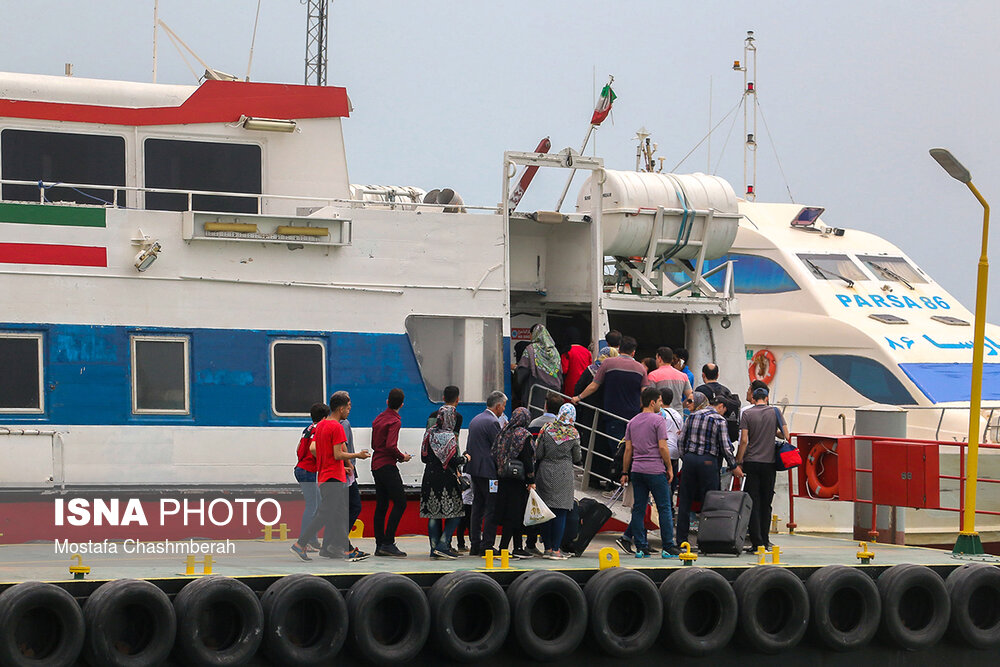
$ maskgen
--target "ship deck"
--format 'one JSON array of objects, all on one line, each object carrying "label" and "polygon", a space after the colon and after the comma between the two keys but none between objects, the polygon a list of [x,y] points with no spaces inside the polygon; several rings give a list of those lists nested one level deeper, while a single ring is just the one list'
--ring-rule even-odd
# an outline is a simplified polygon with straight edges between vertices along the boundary
[{"label": "ship deck", "polygon": [[[346,588],[363,575],[378,572],[398,572],[427,583],[445,573],[458,570],[480,570],[491,574],[502,583],[527,570],[548,569],[563,571],[583,583],[599,566],[599,552],[604,547],[613,547],[617,533],[606,532],[597,535],[583,556],[562,561],[534,558],[510,562],[509,569],[500,569],[499,558],[492,570],[486,569],[484,559],[465,556],[452,561],[433,560],[429,557],[427,539],[423,536],[400,537],[397,545],[410,555],[404,559],[374,557],[355,563],[314,557],[310,562],[302,562],[288,549],[293,541],[231,540],[233,553],[213,555],[213,573],[241,579],[257,588],[250,580],[259,579],[265,587],[270,580],[287,574],[308,573],[325,577]],[[153,579],[165,589],[178,589],[193,576],[184,576],[185,554],[124,554],[124,542],[116,542],[117,553],[81,554],[82,563],[92,569],[84,580],[73,580],[67,569],[77,562],[67,553],[56,553],[55,543],[0,545],[0,590],[22,581],[64,582],[81,593],[91,587],[87,584],[119,578]],[[869,544],[869,550],[876,555],[870,565],[861,565],[856,555],[860,549],[857,541],[818,536],[781,534],[770,536],[780,550],[780,565],[793,570],[803,578],[819,567],[835,564],[872,568],[877,572],[892,565],[904,563],[922,564],[945,573],[967,561],[953,557],[950,552],[929,548],[888,544]],[[732,580],[745,569],[759,565],[757,555],[700,555],[694,565],[716,569]],[[677,558],[664,559],[657,555],[641,559],[621,553],[620,566],[642,570],[658,582],[683,563]],[[363,550],[374,551],[372,539],[360,539],[354,544]],[[213,539],[215,545],[226,544]]]}]

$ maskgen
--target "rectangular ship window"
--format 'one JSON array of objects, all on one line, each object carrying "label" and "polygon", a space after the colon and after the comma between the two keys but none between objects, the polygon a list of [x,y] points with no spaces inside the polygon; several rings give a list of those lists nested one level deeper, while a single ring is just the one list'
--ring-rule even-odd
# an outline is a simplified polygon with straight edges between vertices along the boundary
[{"label": "rectangular ship window", "polygon": [[275,414],[281,416],[309,416],[311,406],[318,402],[326,402],[326,372],[325,347],[321,342],[306,340],[282,340],[272,343],[271,349],[272,409]]},{"label": "rectangular ship window", "polygon": [[504,387],[501,365],[502,322],[497,318],[447,317],[414,315],[406,318],[405,327],[430,401],[441,402],[444,386],[455,385],[461,388],[463,402],[484,402],[489,393]]},{"label": "rectangular ship window", "polygon": [[[261,149],[259,145],[158,139],[149,138],[144,141],[144,159],[145,187],[152,188],[258,194],[262,193],[262,166]],[[222,195],[192,195],[191,210],[213,212],[257,213],[257,198]],[[189,211],[188,196],[182,193],[166,193],[146,192],[145,197],[145,209],[152,210]]]},{"label": "rectangular ship window", "polygon": [[159,337],[133,336],[131,340],[132,352],[132,388],[133,414],[188,414],[190,410],[190,394],[188,352],[188,339],[184,337]]},{"label": "rectangular ship window", "polygon": [[0,335],[0,413],[39,413],[43,411],[42,370],[42,338],[40,334],[17,334],[5,333]]},{"label": "rectangular ship window", "polygon": [[[112,186],[125,186],[125,139],[119,136],[81,134],[5,129],[0,134],[0,178],[6,180]],[[45,199],[50,202],[71,202],[94,205],[115,203],[115,190],[107,188],[90,188],[51,187],[45,191]],[[3,184],[1,199],[15,201],[40,202],[40,194],[38,185]],[[125,204],[124,190],[118,190],[117,202],[120,206]]]}]

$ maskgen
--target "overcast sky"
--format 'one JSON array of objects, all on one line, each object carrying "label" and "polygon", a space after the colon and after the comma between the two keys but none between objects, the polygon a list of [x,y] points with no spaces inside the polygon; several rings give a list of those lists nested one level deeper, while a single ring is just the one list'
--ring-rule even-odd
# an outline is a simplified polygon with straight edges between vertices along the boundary
[{"label": "overcast sky", "polygon": [[[641,125],[650,130],[669,169],[704,137],[709,126],[710,80],[715,123],[740,100],[743,76],[731,70],[733,59],[742,59],[745,31],[754,29],[759,47],[757,89],[774,147],[759,123],[758,201],[789,201],[775,150],[796,202],[827,207],[826,224],[869,231],[891,239],[966,306],[973,307],[982,210],[965,187],[947,176],[926,153],[930,147],[946,146],[968,167],[982,193],[1000,207],[999,39],[1000,2],[895,0],[818,2],[673,2],[513,1],[505,3],[346,1],[331,3],[330,84],[346,86],[356,109],[344,126],[351,182],[455,188],[470,203],[494,205],[500,200],[502,151],[533,149],[540,138],[550,135],[554,150],[581,144],[593,106],[594,92],[613,73],[618,101],[595,141],[609,168],[634,169],[635,144],[630,139]],[[150,81],[153,0],[27,1],[0,0],[0,71],[60,74],[70,61],[77,77]],[[213,68],[245,75],[257,2],[160,0],[160,16]],[[251,75],[257,81],[303,83],[307,8],[295,0],[263,0]],[[738,119],[727,144],[728,122],[712,137],[711,169],[742,191],[742,120]],[[158,80],[170,83],[196,83],[181,57],[161,32]],[[542,171],[525,200],[525,208],[552,208],[562,185],[561,176]],[[996,256],[990,283],[990,321],[1000,322],[1000,256]],[[706,144],[677,171],[709,171]],[[996,255],[1000,225],[990,245]]]}]

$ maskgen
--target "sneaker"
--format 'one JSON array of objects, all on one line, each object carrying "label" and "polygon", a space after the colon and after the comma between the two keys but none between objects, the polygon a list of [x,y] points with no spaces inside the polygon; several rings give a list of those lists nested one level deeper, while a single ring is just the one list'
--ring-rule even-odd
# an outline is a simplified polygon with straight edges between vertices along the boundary
[{"label": "sneaker", "polygon": [[375,552],[375,556],[380,557],[390,557],[403,558],[407,556],[407,554],[399,549],[395,544],[389,544],[387,545],[380,545]]},{"label": "sneaker", "polygon": [[452,555],[452,551],[443,549],[438,548],[430,550],[430,558],[437,560],[454,560],[457,556]]},{"label": "sneaker", "polygon": [[345,556],[345,560],[349,562],[358,562],[368,558],[371,555],[356,548],[351,551]]},{"label": "sneaker", "polygon": [[296,554],[302,561],[311,561],[312,559],[307,553],[305,549],[298,545],[298,543],[293,543],[290,548],[292,552]]},{"label": "sneaker", "polygon": [[[508,552],[508,557],[510,561],[520,560],[525,557],[518,554],[518,552]],[[499,557],[500,552],[496,550],[495,555]],[[527,558],[531,558],[528,555]]]},{"label": "sneaker", "polygon": [[463,545],[459,545],[457,549],[455,549],[456,552],[460,554],[468,554],[470,553],[470,549]]},{"label": "sneaker", "polygon": [[554,552],[550,550],[547,550],[543,552],[542,557],[543,559],[547,559],[551,560],[554,559]]},{"label": "sneaker", "polygon": [[631,554],[634,550],[632,542],[623,536],[617,539],[616,543],[623,552]]},{"label": "sneaker", "polygon": [[525,551],[532,557],[542,557],[543,554],[536,546],[532,546],[525,549]]},{"label": "sneaker", "polygon": [[640,548],[637,548],[635,552],[635,557],[638,558],[646,558],[650,555],[648,551]]},{"label": "sneaker", "polygon": [[447,548],[447,553],[453,558],[457,558],[462,557],[462,554],[457,551],[454,549],[449,548],[448,550]]},{"label": "sneaker", "polygon": [[661,553],[661,558],[672,558],[680,556],[680,550],[676,546],[670,545],[664,549]]},{"label": "sneaker", "polygon": [[329,559],[333,559],[342,558],[342,555],[338,555],[328,550],[321,549],[318,553],[319,556],[325,558]]},{"label": "sneaker", "polygon": [[310,542],[307,546],[318,552],[321,548],[321,544],[319,541],[313,540],[315,541]]},{"label": "sneaker", "polygon": [[655,555],[659,553],[659,549],[650,546],[645,550],[651,555]]},{"label": "sneaker", "polygon": [[557,560],[568,560],[569,556],[560,551],[553,551],[550,559]]},{"label": "sneaker", "polygon": [[535,557],[531,552],[521,549],[523,550],[515,550],[511,555],[519,558],[520,559],[529,559]]}]

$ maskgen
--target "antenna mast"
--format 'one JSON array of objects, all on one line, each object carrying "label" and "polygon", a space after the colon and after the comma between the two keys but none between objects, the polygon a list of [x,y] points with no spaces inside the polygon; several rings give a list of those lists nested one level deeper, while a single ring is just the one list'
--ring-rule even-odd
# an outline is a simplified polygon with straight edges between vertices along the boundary
[{"label": "antenna mast", "polygon": [[757,130],[756,80],[757,76],[757,50],[753,31],[747,31],[747,36],[744,43],[744,57],[742,67],[739,60],[734,63],[734,70],[743,72],[744,78],[743,106],[744,116],[744,134],[746,138],[744,150],[744,186],[745,196],[748,201],[754,201],[756,193],[755,189],[757,170],[756,142]]},{"label": "antenna mast", "polygon": [[328,59],[327,55],[328,25],[328,0],[303,0],[307,5],[306,51],[304,83],[325,86],[327,82],[327,67]]}]

